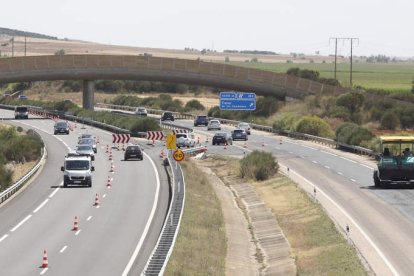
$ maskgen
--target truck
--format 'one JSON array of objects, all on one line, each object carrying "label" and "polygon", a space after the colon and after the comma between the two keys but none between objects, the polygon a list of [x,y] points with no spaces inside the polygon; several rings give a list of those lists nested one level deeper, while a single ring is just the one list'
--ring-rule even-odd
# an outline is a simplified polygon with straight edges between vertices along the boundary
[{"label": "truck", "polygon": [[92,185],[92,173],[95,169],[92,165],[92,159],[88,156],[81,156],[67,155],[64,160],[64,164],[61,168],[61,171],[64,173],[63,178],[63,185],[65,188],[71,185],[81,185],[91,187]]},{"label": "truck", "polygon": [[380,136],[380,151],[379,160],[377,166],[373,173],[374,183],[375,187],[387,187],[391,185],[399,185],[414,184],[414,158],[413,154],[414,144],[414,136]]}]

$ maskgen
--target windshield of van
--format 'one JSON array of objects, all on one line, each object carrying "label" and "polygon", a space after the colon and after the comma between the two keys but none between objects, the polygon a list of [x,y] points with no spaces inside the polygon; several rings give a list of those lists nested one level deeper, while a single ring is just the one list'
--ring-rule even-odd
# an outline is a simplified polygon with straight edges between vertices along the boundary
[{"label": "windshield of van", "polygon": [[27,112],[27,107],[18,106],[20,107],[16,107],[16,111],[19,112]]},{"label": "windshield of van", "polygon": [[85,160],[67,160],[66,163],[66,169],[69,170],[85,170],[89,169],[89,161]]}]

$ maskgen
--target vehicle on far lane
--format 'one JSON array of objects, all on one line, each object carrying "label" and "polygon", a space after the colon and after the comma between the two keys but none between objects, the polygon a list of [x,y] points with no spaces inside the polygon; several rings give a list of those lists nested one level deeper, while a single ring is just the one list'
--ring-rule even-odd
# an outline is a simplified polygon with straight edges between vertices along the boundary
[{"label": "vehicle on far lane", "polygon": [[141,107],[137,107],[134,113],[136,114],[134,115],[141,116],[147,116],[148,114],[148,113],[146,109],[147,108]]},{"label": "vehicle on far lane", "polygon": [[235,127],[238,129],[244,129],[249,136],[251,133],[251,128],[250,124],[249,124],[245,122],[241,122]]},{"label": "vehicle on far lane", "polygon": [[208,117],[205,115],[198,115],[194,120],[194,125],[195,127],[201,125],[207,126],[209,122]]},{"label": "vehicle on far lane", "polygon": [[161,117],[161,121],[174,121],[175,117],[174,119],[174,116],[172,112],[164,112]]},{"label": "vehicle on far lane", "polygon": [[221,145],[219,144],[231,145],[233,144],[233,140],[230,134],[225,132],[216,132],[214,136],[213,137],[212,141],[212,145]]},{"label": "vehicle on far lane", "polygon": [[248,140],[248,136],[245,130],[243,129],[236,129],[232,131],[232,138],[234,141],[237,140],[242,140],[246,141]]},{"label": "vehicle on far lane", "polygon": [[215,119],[211,120],[210,120],[207,127],[207,130],[221,130],[221,124],[219,120]]},{"label": "vehicle on far lane", "polygon": [[92,138],[82,138],[84,139],[79,139],[78,144],[79,145],[90,145],[92,148],[95,154],[96,152],[97,154],[97,147],[96,140]]},{"label": "vehicle on far lane", "polygon": [[25,119],[28,119],[28,108],[25,106],[16,106],[15,109],[15,119],[19,119],[21,118]]},{"label": "vehicle on far lane", "polygon": [[65,121],[59,121],[55,123],[54,128],[54,135],[61,134],[69,134],[69,126],[67,122]]},{"label": "vehicle on far lane", "polygon": [[178,148],[183,147],[194,147],[196,143],[195,141],[195,137],[193,132],[188,132],[186,133],[177,133],[176,136],[176,145]]}]

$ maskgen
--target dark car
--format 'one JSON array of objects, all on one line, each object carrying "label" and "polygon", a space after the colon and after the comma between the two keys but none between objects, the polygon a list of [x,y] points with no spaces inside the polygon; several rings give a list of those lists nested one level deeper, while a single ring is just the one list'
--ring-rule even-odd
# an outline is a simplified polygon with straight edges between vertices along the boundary
[{"label": "dark car", "polygon": [[233,144],[233,140],[230,134],[225,132],[217,132],[213,137],[212,141],[212,145],[218,145],[222,144],[231,145]]},{"label": "dark car", "polygon": [[69,126],[67,122],[65,121],[59,121],[55,123],[54,128],[54,132],[55,136],[57,134],[63,133],[64,134],[69,134]]},{"label": "dark car", "polygon": [[199,115],[201,116],[197,116],[194,120],[194,126],[197,126],[202,125],[207,126],[209,121],[207,116],[203,115]]},{"label": "dark car", "polygon": [[125,161],[130,159],[132,158],[140,160],[143,160],[143,151],[139,145],[128,145],[125,151],[124,155],[124,159]]},{"label": "dark car", "polygon": [[248,139],[248,135],[244,129],[236,129],[232,131],[232,137],[234,141],[237,140],[242,140],[247,141]]},{"label": "dark car", "polygon": [[174,116],[172,112],[164,112],[161,117],[161,121],[164,121],[168,120],[170,121],[174,121]]}]

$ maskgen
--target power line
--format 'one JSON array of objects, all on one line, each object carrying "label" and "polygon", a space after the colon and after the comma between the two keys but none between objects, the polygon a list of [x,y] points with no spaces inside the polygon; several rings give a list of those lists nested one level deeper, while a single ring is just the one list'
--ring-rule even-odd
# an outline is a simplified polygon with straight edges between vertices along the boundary
[{"label": "power line", "polygon": [[352,88],[352,84],[353,58],[353,42],[356,41],[359,45],[359,38],[355,38],[351,37],[350,38],[342,37],[331,37],[328,41],[335,40],[335,62],[334,75],[335,81],[337,78],[336,74],[337,70],[337,46],[338,40],[346,41],[350,41],[350,50],[351,48],[350,54],[351,52],[350,59],[350,85]]}]

